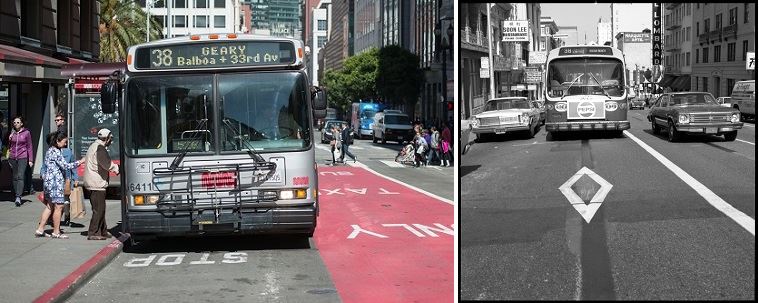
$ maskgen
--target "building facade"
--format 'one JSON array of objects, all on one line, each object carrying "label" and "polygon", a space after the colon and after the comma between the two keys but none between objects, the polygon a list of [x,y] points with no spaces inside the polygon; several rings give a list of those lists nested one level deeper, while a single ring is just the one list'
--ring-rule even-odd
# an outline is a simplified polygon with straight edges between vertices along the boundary
[{"label": "building facade", "polygon": [[616,39],[613,39],[621,32],[641,32],[646,29],[652,29],[652,21],[653,11],[651,3],[611,3],[610,5],[612,17],[611,24],[612,31],[611,34],[613,47],[616,47]]},{"label": "building facade", "polygon": [[755,52],[756,36],[756,3],[696,3],[692,16],[695,30],[692,39],[692,47],[694,51],[691,87],[691,91],[709,92],[716,97],[730,96],[734,83],[743,80],[757,80],[755,71],[746,70],[746,52]]},{"label": "building facade", "polygon": [[320,52],[319,56],[323,56],[323,64],[320,64],[319,74],[327,70],[334,69],[336,70],[342,68],[344,60],[353,55],[353,23],[354,1],[344,0],[332,0],[330,6],[331,6],[329,15],[330,23],[329,39]]},{"label": "building facade", "polygon": [[693,10],[697,4],[694,3],[663,3],[662,7],[663,25],[663,64],[662,72],[663,76],[659,85],[670,91],[691,91],[691,86],[692,61],[693,57],[692,46],[694,38],[693,19]]},{"label": "building facade", "polygon": [[[148,12],[151,17],[157,19],[162,26],[162,36],[167,38],[197,34],[220,33],[233,33],[242,32],[241,13],[240,0],[196,0],[148,1],[140,0],[139,5]],[[170,10],[171,20],[167,17]]]},{"label": "building facade", "polygon": [[327,3],[331,0],[321,0],[318,4],[318,6],[312,10],[312,17],[308,19],[312,21],[313,24],[308,28],[312,28],[311,43],[310,48],[309,63],[308,72],[312,81],[312,85],[317,86],[319,85],[319,61],[314,58],[318,58],[319,53],[327,42],[329,30],[329,11]]},{"label": "building facade", "polygon": [[311,40],[313,36],[313,27],[314,23],[312,19],[314,15],[313,9],[316,9],[321,1],[319,0],[304,0],[304,6],[302,10],[300,15],[302,27],[302,35],[301,39],[304,43],[304,45],[310,46],[313,44]]},{"label": "building facade", "polygon": [[612,37],[611,22],[607,21],[600,17],[597,24],[597,42],[596,40],[597,45],[605,45],[607,42],[610,43],[612,42]]},{"label": "building facade", "polygon": [[636,96],[643,90],[640,85],[644,83],[644,71],[652,69],[652,38],[650,30],[642,32],[622,32],[617,34],[615,43],[618,47],[615,47],[623,52],[625,56],[627,86],[631,88],[627,93],[632,96]]},{"label": "building facade", "polygon": [[354,22],[355,21],[353,37],[354,37],[354,49],[357,54],[362,52],[370,48],[381,48],[382,44],[382,39],[381,7],[382,1],[380,0],[356,0],[355,3]]},{"label": "building facade", "polygon": [[[50,132],[54,117],[58,113],[66,113],[68,104],[67,79],[61,76],[61,67],[70,63],[97,62],[100,54],[98,23],[100,12],[100,2],[95,0],[59,1],[46,0],[42,1],[4,0],[0,6],[0,119],[0,126],[7,132],[11,119],[16,116],[23,116],[26,121],[24,126],[31,130],[35,155],[33,172],[38,173],[44,151],[43,136]],[[5,169],[0,170],[0,188],[9,188],[10,171],[4,162]]]},{"label": "building facade", "polygon": [[452,121],[453,117],[453,111],[448,111],[447,103],[454,101],[453,76],[453,49],[456,44],[453,39],[454,31],[453,12],[453,2],[449,0],[417,0],[415,5],[412,9],[412,15],[405,21],[413,27],[413,38],[408,44],[407,48],[418,56],[420,61],[420,67],[424,74],[424,82],[421,89],[420,98],[416,112],[422,120],[431,122],[439,126],[441,122]]}]

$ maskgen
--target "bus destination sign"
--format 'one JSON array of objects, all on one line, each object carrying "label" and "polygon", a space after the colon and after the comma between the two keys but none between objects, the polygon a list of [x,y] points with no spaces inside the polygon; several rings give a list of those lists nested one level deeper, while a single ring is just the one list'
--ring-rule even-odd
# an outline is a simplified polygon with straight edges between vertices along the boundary
[{"label": "bus destination sign", "polygon": [[268,41],[217,41],[208,43],[191,43],[172,45],[160,45],[138,48],[135,52],[135,69],[145,70],[182,69],[203,68],[284,65],[295,63],[295,52],[294,45],[288,42]]},{"label": "bus destination sign", "polygon": [[576,55],[609,55],[609,56],[613,55],[612,49],[608,47],[565,47],[560,49],[559,56]]}]

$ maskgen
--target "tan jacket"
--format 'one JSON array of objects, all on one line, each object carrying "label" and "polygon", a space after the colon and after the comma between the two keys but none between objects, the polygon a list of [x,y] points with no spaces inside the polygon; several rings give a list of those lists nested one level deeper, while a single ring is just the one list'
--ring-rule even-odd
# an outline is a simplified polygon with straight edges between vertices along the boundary
[{"label": "tan jacket", "polygon": [[83,178],[84,186],[89,190],[103,191],[108,187],[109,181],[109,171],[118,172],[118,165],[112,162],[107,152],[104,141],[98,139],[93,143],[91,144],[87,151],[85,158],[86,159]]}]

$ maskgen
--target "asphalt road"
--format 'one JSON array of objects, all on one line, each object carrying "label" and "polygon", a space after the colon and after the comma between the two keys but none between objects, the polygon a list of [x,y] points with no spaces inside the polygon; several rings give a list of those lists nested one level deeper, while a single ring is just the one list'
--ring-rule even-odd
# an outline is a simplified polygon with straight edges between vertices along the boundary
[{"label": "asphalt road", "polygon": [[164,239],[145,242],[118,256],[72,296],[68,302],[367,302],[403,302],[416,301],[443,302],[453,299],[453,208],[451,204],[430,197],[362,169],[367,168],[453,201],[453,167],[430,167],[426,168],[396,167],[392,162],[400,146],[376,144],[357,140],[352,149],[360,162],[356,164],[325,165],[325,159],[331,160],[327,144],[319,144],[318,154],[321,213],[314,238],[291,236],[262,236]]},{"label": "asphalt road", "polygon": [[[474,144],[461,160],[460,177],[460,299],[572,300],[577,299],[616,300],[706,300],[755,299],[756,249],[755,230],[756,208],[756,129],[754,124],[746,124],[734,142],[725,142],[721,136],[695,136],[676,143],[668,142],[663,133],[654,135],[646,118],[646,110],[629,111],[632,127],[622,139],[595,133],[574,135],[559,141],[546,141],[544,128],[532,140],[522,136],[505,136]],[[566,187],[583,201],[575,207],[559,189],[585,167],[590,174],[578,175]],[[678,168],[670,169],[632,138],[640,141]],[[605,188],[597,176],[612,185],[605,197],[595,195]]]}]

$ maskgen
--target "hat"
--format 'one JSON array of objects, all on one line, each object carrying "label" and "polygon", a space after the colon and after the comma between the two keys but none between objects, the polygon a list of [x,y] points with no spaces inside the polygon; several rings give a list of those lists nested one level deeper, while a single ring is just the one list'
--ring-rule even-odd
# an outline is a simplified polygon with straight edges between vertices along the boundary
[{"label": "hat", "polygon": [[105,128],[102,129],[97,132],[98,138],[104,139],[108,138],[109,135],[111,135],[111,131],[109,129]]}]

